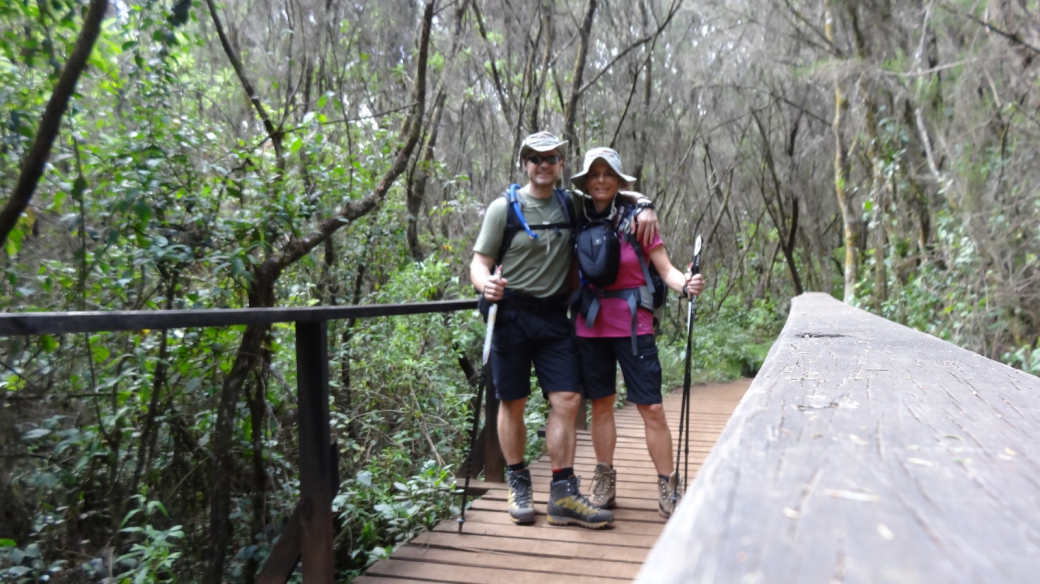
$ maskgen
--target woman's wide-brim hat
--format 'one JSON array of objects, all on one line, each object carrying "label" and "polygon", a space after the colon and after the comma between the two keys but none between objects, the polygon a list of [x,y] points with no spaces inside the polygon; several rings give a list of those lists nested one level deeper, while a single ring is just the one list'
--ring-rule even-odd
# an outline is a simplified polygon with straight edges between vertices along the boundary
[{"label": "woman's wide-brim hat", "polygon": [[585,185],[588,172],[593,164],[597,160],[602,160],[608,164],[618,176],[620,180],[619,189],[631,188],[636,181],[635,177],[624,174],[620,157],[616,151],[610,148],[603,147],[592,149],[585,153],[583,168],[581,172],[571,177],[571,182],[582,191],[586,191]]}]

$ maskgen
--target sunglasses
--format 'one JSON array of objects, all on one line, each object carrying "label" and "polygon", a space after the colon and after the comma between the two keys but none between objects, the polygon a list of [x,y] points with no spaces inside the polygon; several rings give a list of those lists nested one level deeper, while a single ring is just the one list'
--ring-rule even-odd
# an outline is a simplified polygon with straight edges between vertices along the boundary
[{"label": "sunglasses", "polygon": [[545,162],[551,165],[556,165],[561,159],[562,161],[562,156],[558,155],[549,155],[545,156],[537,155],[534,155],[526,157],[526,161],[537,166]]}]

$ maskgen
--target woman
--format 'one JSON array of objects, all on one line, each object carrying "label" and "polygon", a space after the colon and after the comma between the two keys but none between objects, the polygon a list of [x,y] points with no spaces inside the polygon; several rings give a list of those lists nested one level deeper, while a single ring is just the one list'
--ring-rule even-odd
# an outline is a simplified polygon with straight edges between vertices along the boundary
[{"label": "woman", "polygon": [[[661,369],[653,331],[653,313],[647,305],[647,262],[652,263],[668,287],[686,297],[690,294],[699,295],[704,285],[702,277],[685,275],[672,265],[660,236],[645,250],[633,239],[624,236],[634,215],[634,208],[615,199],[619,189],[630,188],[636,179],[623,173],[619,154],[610,148],[596,148],[585,154],[583,171],[571,178],[573,184],[591,198],[584,201],[587,219],[611,221],[620,241],[621,255],[615,283],[599,290],[583,281],[581,311],[576,320],[577,347],[581,363],[584,390],[592,405],[592,438],[597,460],[590,500],[603,508],[614,506],[616,471],[612,466],[616,437],[614,418],[616,367],[620,363],[630,402],[635,403],[644,421],[647,446],[656,470],[659,489],[659,513],[667,518],[674,509],[673,495],[679,484],[673,469],[672,439],[662,406]],[[635,289],[644,301],[630,302],[627,296]],[[598,301],[598,310],[590,309]]]}]

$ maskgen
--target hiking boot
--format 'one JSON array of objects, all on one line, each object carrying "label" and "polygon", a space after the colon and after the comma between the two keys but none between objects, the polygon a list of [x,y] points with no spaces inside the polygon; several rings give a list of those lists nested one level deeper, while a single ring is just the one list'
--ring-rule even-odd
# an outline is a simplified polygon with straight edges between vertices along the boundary
[{"label": "hiking boot", "polygon": [[674,472],[666,479],[658,477],[659,497],[659,514],[666,518],[670,517],[682,495],[679,483],[678,474]]},{"label": "hiking boot", "polygon": [[532,524],[535,520],[535,511],[532,500],[532,485],[530,471],[527,469],[517,472],[507,469],[507,481],[509,488],[508,511],[513,522],[517,524]]},{"label": "hiking boot", "polygon": [[607,509],[615,507],[616,485],[616,470],[605,463],[599,462],[595,469],[592,481],[592,493],[589,500],[592,504],[602,508]]},{"label": "hiking boot", "polygon": [[572,524],[591,529],[597,529],[605,527],[613,523],[614,519],[613,513],[594,505],[585,497],[579,491],[580,482],[576,476],[566,480],[557,481],[550,483],[550,495],[547,510],[549,524],[559,526]]}]

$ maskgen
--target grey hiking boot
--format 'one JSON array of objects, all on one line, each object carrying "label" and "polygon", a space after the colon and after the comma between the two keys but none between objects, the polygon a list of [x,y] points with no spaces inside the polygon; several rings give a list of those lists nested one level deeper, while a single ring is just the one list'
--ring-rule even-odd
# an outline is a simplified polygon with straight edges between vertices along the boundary
[{"label": "grey hiking boot", "polygon": [[529,524],[535,522],[535,511],[532,500],[532,485],[530,471],[527,469],[517,472],[507,469],[507,481],[509,488],[508,511],[513,522],[517,524]]},{"label": "grey hiking boot", "polygon": [[659,514],[667,519],[673,513],[678,502],[682,495],[677,472],[672,472],[667,480],[658,476],[659,498]]},{"label": "grey hiking boot", "polygon": [[606,527],[613,523],[614,519],[613,513],[592,504],[579,490],[580,483],[576,476],[566,480],[557,481],[550,484],[550,495],[547,509],[548,521],[549,525],[576,525],[591,529],[598,529]]},{"label": "grey hiking boot", "polygon": [[605,463],[599,462],[595,468],[591,487],[592,493],[589,500],[592,504],[605,509],[609,509],[615,507],[616,488],[616,470]]}]

